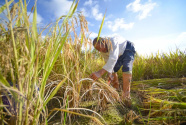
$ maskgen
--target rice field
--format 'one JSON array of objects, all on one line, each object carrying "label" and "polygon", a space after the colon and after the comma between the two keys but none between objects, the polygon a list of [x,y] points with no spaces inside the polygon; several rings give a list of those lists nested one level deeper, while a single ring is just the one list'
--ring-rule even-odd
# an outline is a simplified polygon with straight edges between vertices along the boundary
[{"label": "rice field", "polygon": [[[145,57],[136,54],[133,71],[133,81],[131,85],[132,103],[132,109],[127,108],[120,99],[121,92],[116,91],[112,86],[107,85],[106,76],[95,81],[89,78],[91,73],[99,69],[104,65],[104,61],[97,51],[91,49],[91,39],[89,37],[88,24],[84,16],[80,13],[75,11],[78,5],[78,1],[74,1],[67,15],[63,15],[54,22],[47,25],[44,29],[39,27],[37,23],[37,4],[33,5],[33,22],[29,21],[29,14],[27,11],[26,0],[17,2],[6,0],[6,4],[0,7],[0,12],[7,11],[7,20],[2,20],[3,23],[0,24],[0,94],[0,124],[19,124],[17,125],[39,124],[44,125],[49,124],[53,125],[61,124],[65,125],[92,124],[98,125],[107,124],[155,124],[184,124],[186,120],[186,53],[179,50],[173,52],[153,55]],[[121,73],[119,70],[119,79],[122,80]],[[44,39],[42,36],[44,31],[46,32]],[[101,26],[98,34],[101,34]],[[82,46],[84,46],[84,50],[82,52]],[[103,17],[102,25],[105,20]]]}]

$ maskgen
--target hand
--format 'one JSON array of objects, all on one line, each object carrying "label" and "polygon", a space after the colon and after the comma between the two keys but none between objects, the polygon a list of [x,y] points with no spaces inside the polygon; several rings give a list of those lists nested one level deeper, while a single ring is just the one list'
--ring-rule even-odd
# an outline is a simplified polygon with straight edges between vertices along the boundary
[{"label": "hand", "polygon": [[114,80],[114,75],[113,77],[112,73],[108,73],[108,81],[110,81],[110,82]]},{"label": "hand", "polygon": [[90,75],[91,78],[95,80],[96,80],[101,77],[101,73],[98,71],[99,72],[95,72]]}]

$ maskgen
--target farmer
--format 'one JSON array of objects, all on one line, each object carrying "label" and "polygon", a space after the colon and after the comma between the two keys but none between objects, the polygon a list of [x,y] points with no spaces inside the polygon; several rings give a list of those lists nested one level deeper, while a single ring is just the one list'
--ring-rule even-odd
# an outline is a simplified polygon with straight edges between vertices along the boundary
[{"label": "farmer", "polygon": [[93,44],[94,48],[100,52],[106,62],[102,69],[96,72],[92,73],[90,77],[95,80],[96,80],[102,76],[103,74],[107,72],[109,77],[109,81],[112,81],[112,84],[114,88],[119,89],[119,84],[117,72],[121,67],[122,65],[123,85],[122,100],[130,100],[130,87],[132,76],[132,70],[134,58],[135,50],[133,43],[127,40],[125,41],[119,40],[119,38],[118,37],[108,38],[102,38],[100,37],[98,41],[96,37],[93,41]]}]

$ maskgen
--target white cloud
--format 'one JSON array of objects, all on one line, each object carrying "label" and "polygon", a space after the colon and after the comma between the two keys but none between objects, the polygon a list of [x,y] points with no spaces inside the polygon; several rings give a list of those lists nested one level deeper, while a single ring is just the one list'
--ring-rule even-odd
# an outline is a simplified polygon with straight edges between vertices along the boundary
[{"label": "white cloud", "polygon": [[186,44],[186,32],[182,32],[177,38],[176,41],[179,42],[185,42]]},{"label": "white cloud", "polygon": [[159,51],[161,53],[169,53],[170,51],[175,52],[177,48],[178,49],[182,51],[186,51],[186,32],[183,32],[179,34],[170,34],[162,36],[158,36],[146,38],[133,40],[132,42],[134,42],[136,50],[140,55],[146,55],[155,54]]},{"label": "white cloud", "polygon": [[85,1],[84,6],[89,6],[88,9],[82,8],[79,10],[83,12],[86,17],[92,17],[96,20],[101,21],[103,18],[103,13],[99,12],[99,8],[98,1],[88,0],[89,1]]},{"label": "white cloud", "polygon": [[[37,23],[41,23],[43,19],[42,16],[37,13]],[[29,21],[32,22],[33,22],[33,13],[29,12],[26,13],[29,15]]]},{"label": "white cloud", "polygon": [[105,36],[107,37],[118,37],[116,38],[120,41],[125,41],[126,39],[124,37],[117,33],[112,34]]},{"label": "white cloud", "polygon": [[[80,8],[80,10],[85,17],[94,18],[94,19],[99,21],[103,19],[103,15],[104,14],[100,13],[99,14],[98,5],[95,5],[95,7],[91,7],[91,10],[90,11],[85,8]],[[94,24],[93,24],[89,22],[88,22],[90,26],[94,26]],[[104,19],[107,20],[107,18]]]},{"label": "white cloud", "polygon": [[183,51],[186,51],[186,32],[183,32],[179,34],[175,41],[176,41],[176,45],[178,48],[179,49]]},{"label": "white cloud", "polygon": [[87,0],[89,1],[85,1],[84,6],[90,5],[90,7],[93,3],[93,1],[91,0]]},{"label": "white cloud", "polygon": [[94,24],[88,21],[88,25],[90,26],[94,26]]},{"label": "white cloud", "polygon": [[97,2],[99,1],[91,0],[86,0],[83,5],[86,6],[92,6],[99,3]]},{"label": "white cloud", "polygon": [[98,36],[98,33],[92,32],[91,32],[89,36],[90,38],[94,38]]},{"label": "white cloud", "polygon": [[118,18],[116,19],[112,22],[113,21],[108,21],[105,23],[108,27],[110,29],[114,32],[120,29],[123,29],[127,30],[133,28],[134,23],[127,23],[129,24],[125,23],[124,18]]},{"label": "white cloud", "polygon": [[63,15],[66,15],[70,9],[71,5],[72,5],[73,1],[63,0],[55,0],[47,1],[43,0],[42,3],[42,4],[46,6],[48,11],[52,13],[57,17],[59,17]]},{"label": "white cloud", "polygon": [[138,15],[138,17],[140,20],[146,18],[148,16],[150,16],[150,13],[154,8],[157,4],[156,3],[152,3],[151,0],[147,0],[149,1],[144,4],[140,4],[140,1],[142,0],[136,0],[132,3],[128,4],[126,8],[131,11],[136,13],[140,13]]},{"label": "white cloud", "polygon": [[80,8],[80,10],[85,17],[88,17],[89,15],[86,10],[85,8]]},{"label": "white cloud", "polygon": [[97,3],[95,6],[91,8],[92,14],[95,19],[99,21],[103,19],[103,14],[99,12],[99,8],[98,10],[99,6]]},{"label": "white cloud", "polygon": [[159,51],[161,53],[169,52],[170,50],[171,49],[175,47],[174,44],[174,40],[169,38],[166,36],[162,36],[160,37],[156,37],[148,38],[138,39],[133,41],[135,45],[135,48],[138,54],[146,56],[147,55],[155,54]]}]

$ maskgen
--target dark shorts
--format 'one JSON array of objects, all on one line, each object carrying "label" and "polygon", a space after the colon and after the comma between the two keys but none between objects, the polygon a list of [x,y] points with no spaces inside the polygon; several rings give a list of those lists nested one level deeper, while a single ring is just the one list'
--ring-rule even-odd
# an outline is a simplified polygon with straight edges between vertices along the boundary
[{"label": "dark shorts", "polygon": [[135,52],[136,52],[133,44],[129,41],[127,41],[126,49],[125,50],[123,54],[123,55],[120,56],[117,61],[114,68],[114,72],[117,72],[121,67],[122,66],[123,66],[122,69],[123,72],[132,72],[133,63],[134,59]]}]

